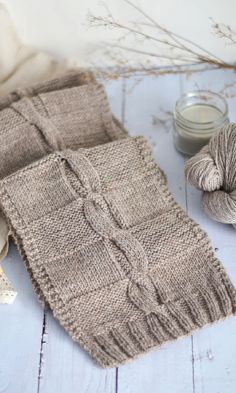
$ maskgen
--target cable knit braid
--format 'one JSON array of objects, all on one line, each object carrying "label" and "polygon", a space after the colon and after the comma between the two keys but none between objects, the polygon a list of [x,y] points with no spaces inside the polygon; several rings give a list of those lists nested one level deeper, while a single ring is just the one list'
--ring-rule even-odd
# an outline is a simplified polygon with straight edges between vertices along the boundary
[{"label": "cable knit braid", "polygon": [[186,163],[185,170],[185,174],[188,181],[193,185],[203,191],[202,205],[205,212],[213,219],[225,223],[231,223],[236,229],[236,123],[230,123],[224,127],[215,135],[211,139],[207,146],[206,146]]},{"label": "cable knit braid", "polygon": [[201,327],[236,314],[236,291],[220,262],[216,259],[206,235],[180,208],[169,193],[164,175],[153,159],[149,145],[143,137],[128,137],[86,149],[65,150],[48,155],[0,181],[0,207],[7,218],[15,241],[23,257],[37,293],[71,336],[78,343],[103,367],[114,367],[133,359],[155,347],[189,334]]}]

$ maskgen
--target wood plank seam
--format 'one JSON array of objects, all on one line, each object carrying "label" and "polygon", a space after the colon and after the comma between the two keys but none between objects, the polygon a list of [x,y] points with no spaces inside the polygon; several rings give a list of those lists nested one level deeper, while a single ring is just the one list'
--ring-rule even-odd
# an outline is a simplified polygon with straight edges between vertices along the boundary
[{"label": "wood plank seam", "polygon": [[44,310],[42,325],[42,329],[40,347],[40,353],[39,360],[38,373],[37,392],[38,393],[40,393],[41,389],[41,383],[43,367],[44,359],[44,348],[46,344],[47,325],[47,311]]},{"label": "wood plank seam", "polygon": [[[191,335],[191,354],[192,372],[192,392],[195,393],[196,389],[195,388],[195,367],[194,348],[194,337],[195,336]],[[186,179],[185,180],[185,208],[187,215],[188,213],[188,185]],[[183,79],[183,75],[180,75],[179,78],[180,88],[180,92],[182,96],[184,94]],[[187,159],[187,157],[185,157],[184,161],[188,160]]]}]

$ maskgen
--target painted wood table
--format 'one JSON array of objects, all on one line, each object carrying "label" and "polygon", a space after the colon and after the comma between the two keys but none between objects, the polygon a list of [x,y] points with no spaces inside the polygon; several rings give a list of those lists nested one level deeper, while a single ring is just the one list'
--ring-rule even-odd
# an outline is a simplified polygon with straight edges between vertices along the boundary
[{"label": "painted wood table", "polygon": [[[236,318],[232,318],[201,330],[188,337],[155,350],[122,367],[106,370],[99,368],[79,346],[72,341],[50,312],[44,313],[33,292],[30,281],[23,264],[14,245],[11,245],[9,254],[2,265],[18,292],[14,305],[0,305],[0,393],[219,393],[236,393]],[[140,78],[136,76],[126,80],[122,78],[118,80],[105,83],[112,110],[128,129],[131,135],[145,135],[150,141],[156,161],[167,175],[169,186],[176,200],[208,233],[216,253],[225,266],[232,280],[236,285],[236,232],[232,227],[214,222],[207,218],[200,208],[200,193],[185,182],[183,171],[185,158],[174,149],[172,141],[172,113],[175,102],[181,94],[193,89],[208,89],[227,94],[231,121],[236,121],[236,100],[233,95],[236,91],[236,77],[233,73],[213,70],[189,75],[178,75]]]}]

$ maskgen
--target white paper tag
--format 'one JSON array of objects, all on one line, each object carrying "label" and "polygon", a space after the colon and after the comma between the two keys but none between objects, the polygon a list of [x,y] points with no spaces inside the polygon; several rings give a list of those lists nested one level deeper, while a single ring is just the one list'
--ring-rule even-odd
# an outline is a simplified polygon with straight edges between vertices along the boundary
[{"label": "white paper tag", "polygon": [[5,257],[8,250],[8,244],[9,230],[8,226],[6,222],[0,212],[0,261]]},{"label": "white paper tag", "polygon": [[17,295],[17,293],[12,286],[10,282],[7,278],[1,267],[0,268],[0,304],[13,304],[15,299]]},{"label": "white paper tag", "polygon": [[[16,297],[17,293],[14,289],[0,266],[0,304],[12,304],[14,301]],[[4,259],[8,252],[9,242],[9,229],[6,222],[0,213],[0,262]]]}]

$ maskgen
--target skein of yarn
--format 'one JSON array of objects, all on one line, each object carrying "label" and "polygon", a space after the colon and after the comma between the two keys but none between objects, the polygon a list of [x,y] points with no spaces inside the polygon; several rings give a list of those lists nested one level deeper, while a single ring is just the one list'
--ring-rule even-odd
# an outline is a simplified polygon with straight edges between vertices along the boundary
[{"label": "skein of yarn", "polygon": [[185,168],[185,176],[190,183],[197,188],[203,190],[202,205],[204,211],[214,220],[224,223],[232,224],[236,228],[236,123],[229,123],[211,138],[208,145],[204,146],[199,153],[187,161]]}]

